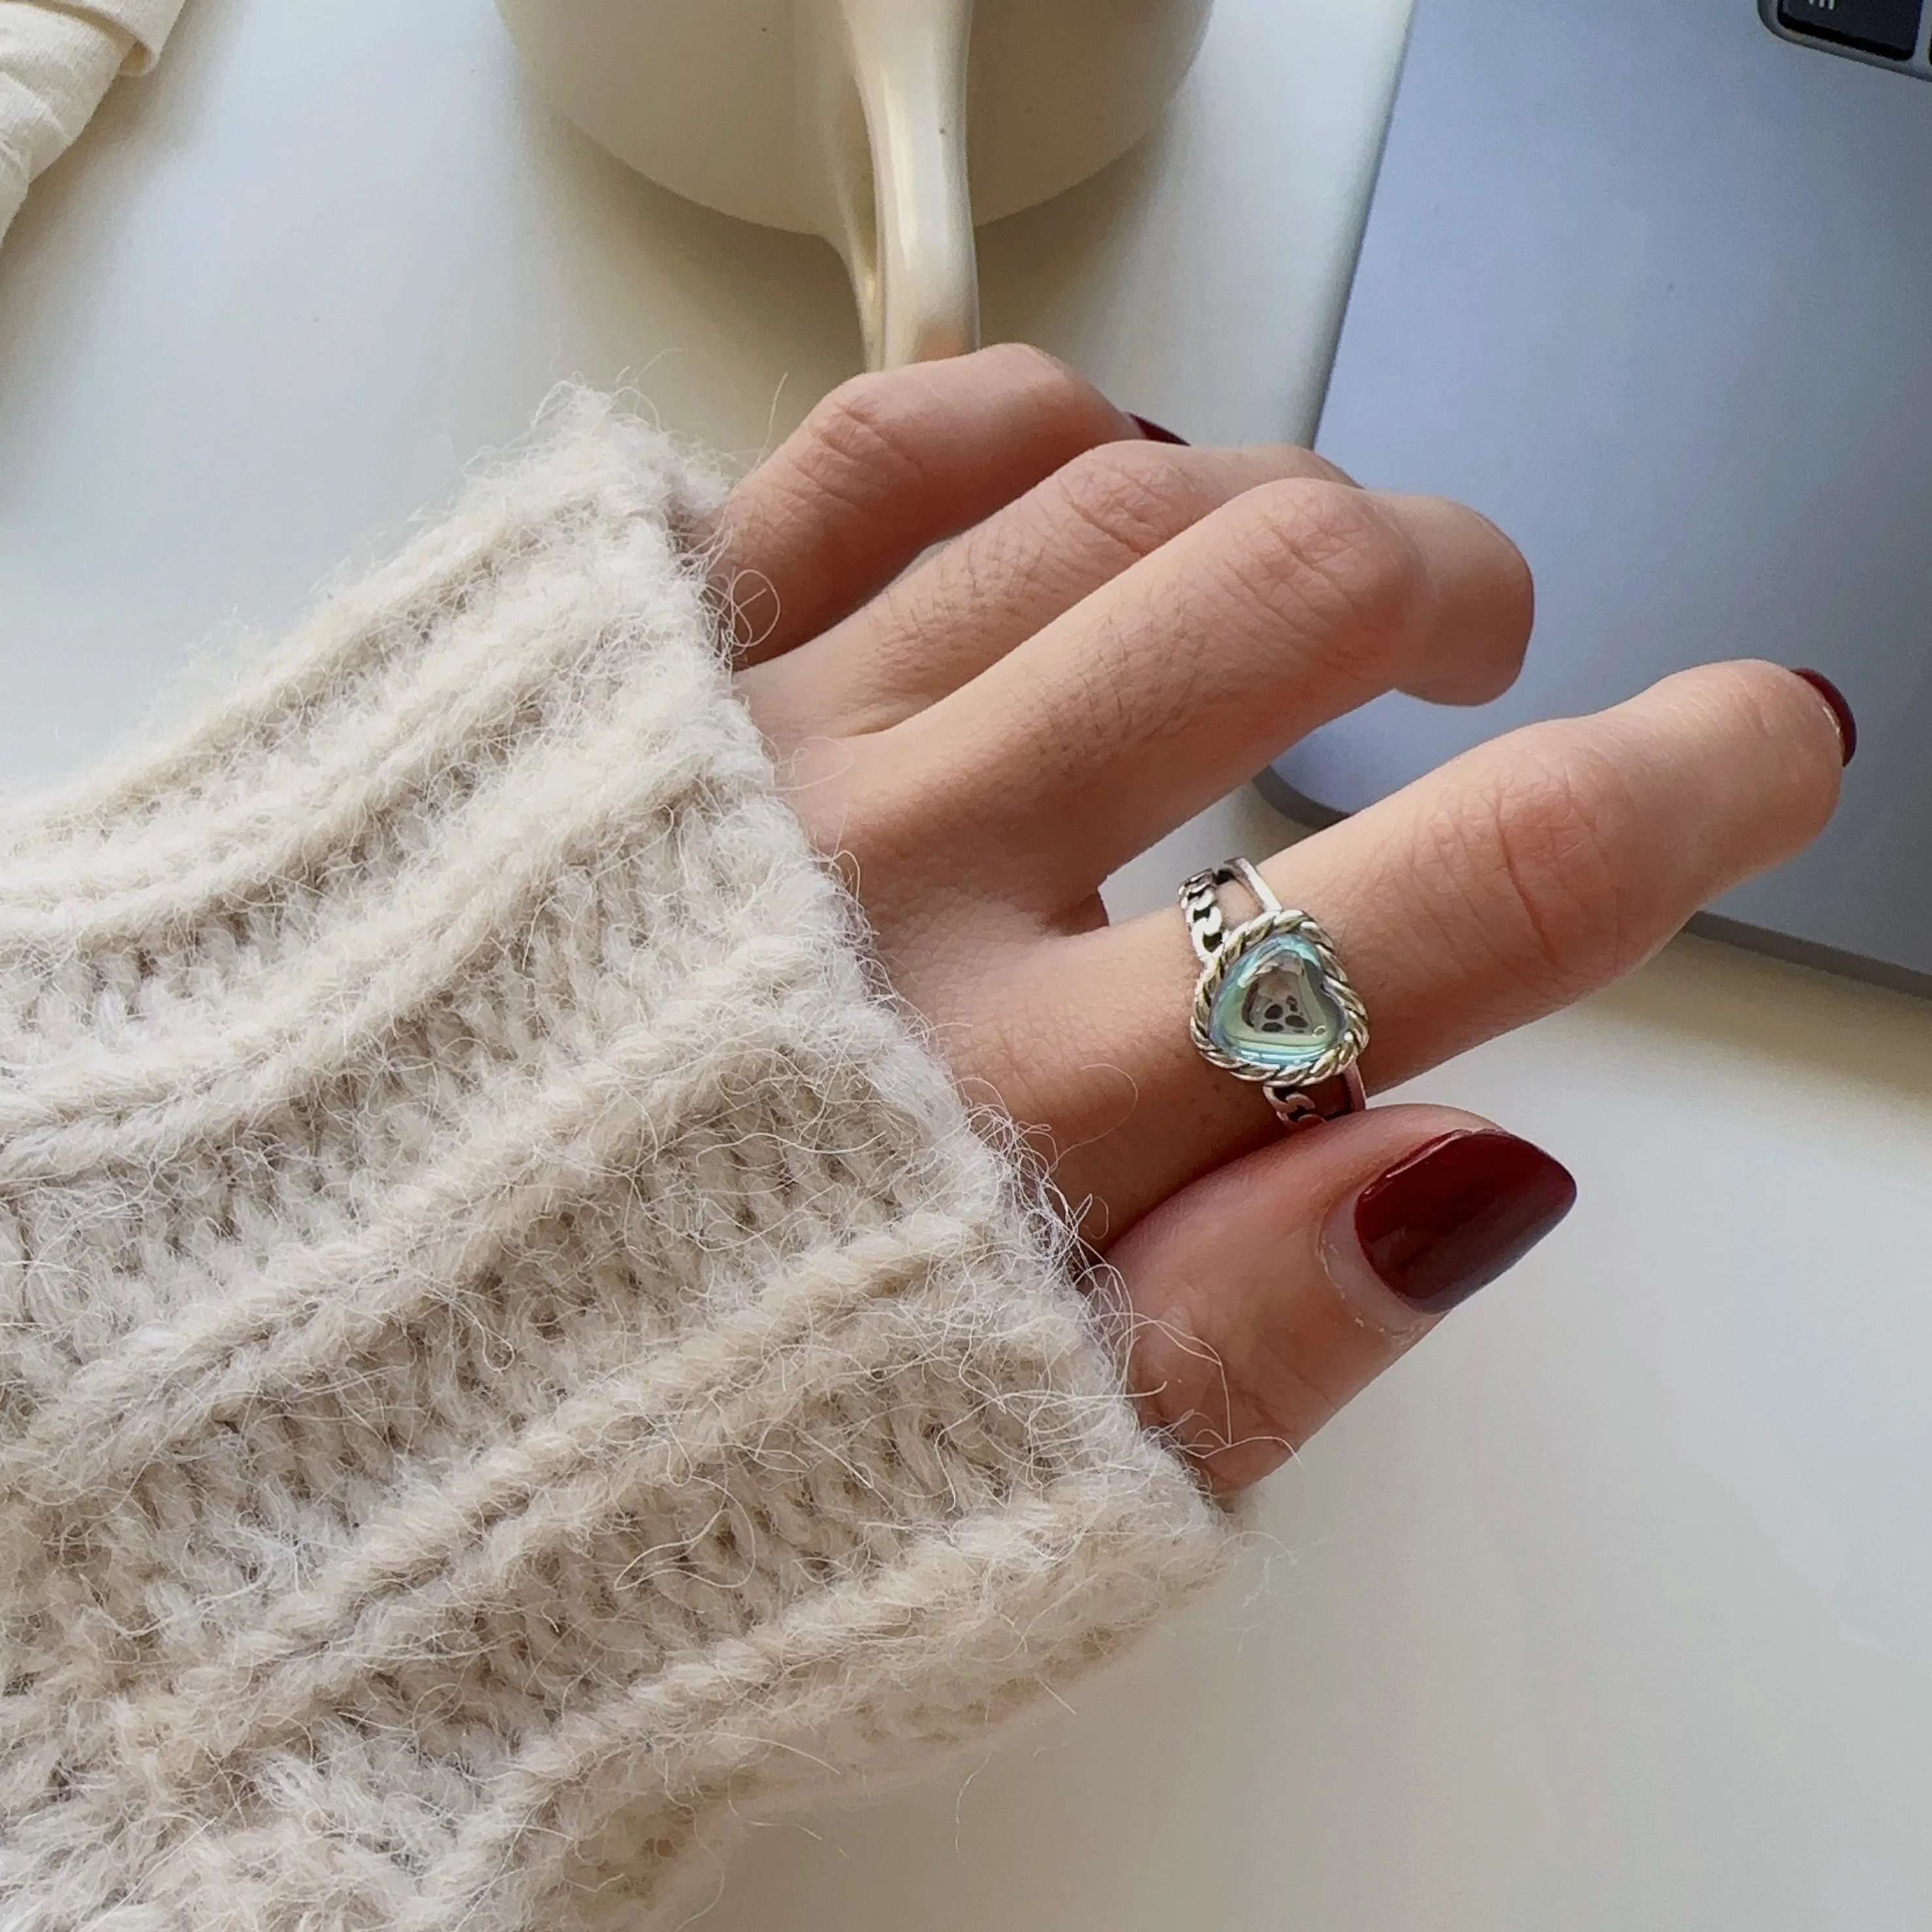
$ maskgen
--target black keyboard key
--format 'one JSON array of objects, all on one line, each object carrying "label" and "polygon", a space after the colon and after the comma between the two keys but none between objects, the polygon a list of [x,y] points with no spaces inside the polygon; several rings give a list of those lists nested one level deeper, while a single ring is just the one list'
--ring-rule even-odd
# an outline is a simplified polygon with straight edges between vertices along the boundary
[{"label": "black keyboard key", "polygon": [[1780,0],[1778,17],[1780,23],[1796,31],[1893,58],[1910,58],[1917,50],[1924,0]]}]

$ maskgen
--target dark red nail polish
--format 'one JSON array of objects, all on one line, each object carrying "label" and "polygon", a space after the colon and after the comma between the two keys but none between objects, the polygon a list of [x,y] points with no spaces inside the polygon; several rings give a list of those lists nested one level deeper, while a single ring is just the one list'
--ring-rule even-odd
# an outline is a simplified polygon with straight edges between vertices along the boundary
[{"label": "dark red nail polish", "polygon": [[1355,1228],[1364,1251],[1378,1275],[1395,1293],[1420,1311],[1433,1314],[1451,1310],[1508,1270],[1556,1227],[1575,1203],[1576,1184],[1566,1168],[1534,1145],[1505,1132],[1478,1131],[1451,1134],[1423,1147],[1364,1189],[1356,1203]]},{"label": "dark red nail polish", "polygon": [[1186,439],[1143,416],[1129,412],[1130,416],[1148,440],[1181,446],[1190,446]]},{"label": "dark red nail polish", "polygon": [[1822,697],[1832,712],[1838,729],[1844,765],[1850,766],[1858,746],[1858,729],[1854,714],[1846,699],[1837,686],[1822,673],[1810,668],[1795,668],[1794,674],[1811,686]]}]

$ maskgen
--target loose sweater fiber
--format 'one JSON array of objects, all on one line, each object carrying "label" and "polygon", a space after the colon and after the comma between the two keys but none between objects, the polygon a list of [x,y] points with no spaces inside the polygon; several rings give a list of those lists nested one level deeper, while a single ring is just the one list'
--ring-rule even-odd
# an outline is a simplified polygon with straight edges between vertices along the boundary
[{"label": "loose sweater fiber", "polygon": [[530,454],[471,486],[455,513],[364,581],[331,596],[233,697],[157,748],[10,817],[0,835],[0,1925],[8,1932],[507,1932],[674,1922],[736,1822],[929,1764],[1025,1708],[1216,1574],[1228,1534],[1178,1462],[1142,1433],[1063,1268],[1062,1236],[1005,1158],[975,1133],[944,1071],[873,982],[856,912],[809,850],[730,686],[688,531],[716,490],[652,430],[582,394],[554,408]]}]

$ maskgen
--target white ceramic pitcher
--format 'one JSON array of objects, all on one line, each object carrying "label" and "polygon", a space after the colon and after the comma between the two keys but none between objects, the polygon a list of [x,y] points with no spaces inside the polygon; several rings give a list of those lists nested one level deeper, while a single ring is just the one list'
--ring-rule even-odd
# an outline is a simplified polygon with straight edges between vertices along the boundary
[{"label": "white ceramic pitcher", "polygon": [[860,305],[868,362],[874,368],[959,352],[976,344],[978,301],[973,226],[1042,201],[1105,166],[1144,134],[1187,71],[1203,38],[1213,0],[497,0],[512,35],[547,94],[592,139],[655,181],[702,204],[766,225],[825,235],[845,258]]}]

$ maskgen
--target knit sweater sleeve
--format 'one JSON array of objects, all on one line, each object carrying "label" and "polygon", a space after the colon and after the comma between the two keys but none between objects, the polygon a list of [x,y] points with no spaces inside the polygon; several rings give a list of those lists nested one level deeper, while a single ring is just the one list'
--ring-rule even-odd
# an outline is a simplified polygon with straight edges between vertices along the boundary
[{"label": "knit sweater sleeve", "polygon": [[0,835],[0,1922],[20,1932],[502,1932],[674,1922],[736,1822],[922,1768],[1025,1708],[1217,1573],[1228,1534],[1177,1462],[1141,1432],[1063,1265],[1064,1239],[869,973],[856,914],[778,796],[758,736],[732,698],[688,531],[712,488],[657,434],[582,396],[555,410],[538,445],[365,580],[334,593],[232,698],[166,742],[10,817]]}]

